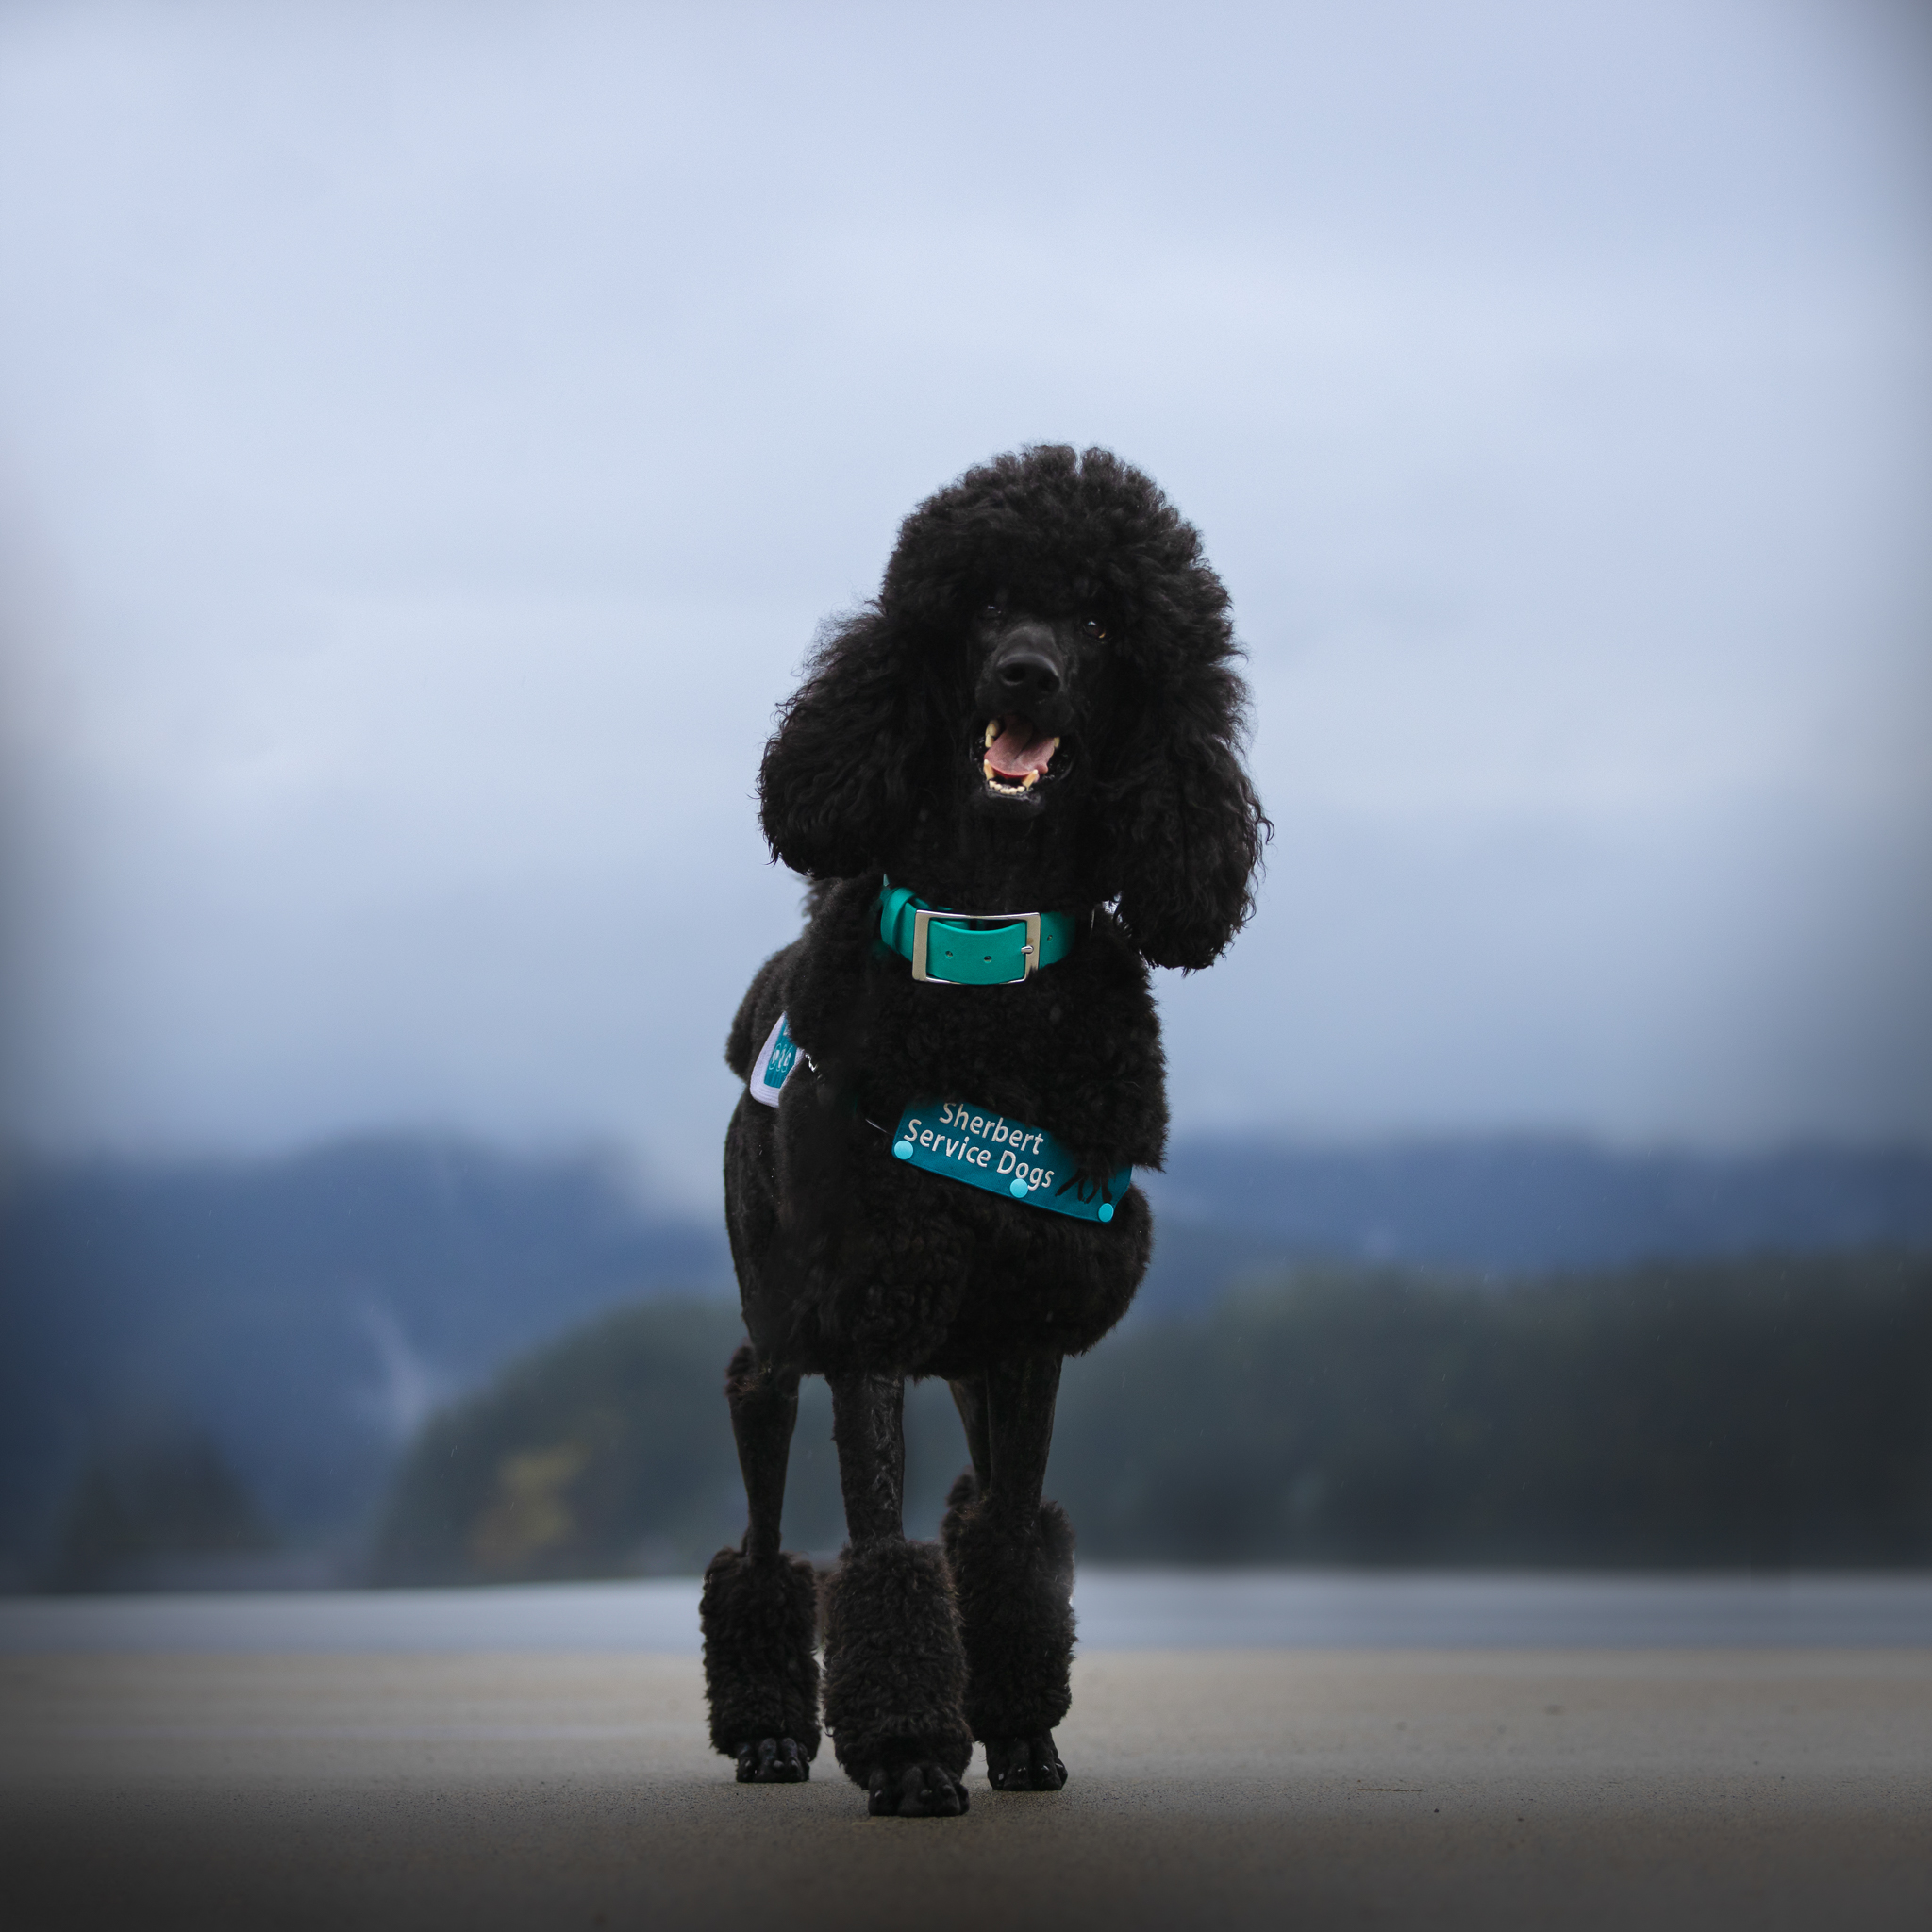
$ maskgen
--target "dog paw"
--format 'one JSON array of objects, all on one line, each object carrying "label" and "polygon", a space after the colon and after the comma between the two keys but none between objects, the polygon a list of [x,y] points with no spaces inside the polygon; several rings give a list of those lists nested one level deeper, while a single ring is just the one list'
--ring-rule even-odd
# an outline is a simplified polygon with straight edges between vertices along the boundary
[{"label": "dog paw", "polygon": [[809,1780],[809,1762],[798,1744],[788,1737],[745,1743],[740,1750],[737,1759],[736,1781],[741,1783],[776,1784],[801,1783]]},{"label": "dog paw", "polygon": [[986,1740],[985,1746],[989,1781],[996,1790],[1008,1791],[1057,1791],[1065,1785],[1069,1774],[1057,1750],[1050,1731],[1036,1736]]},{"label": "dog paw", "polygon": [[869,1816],[953,1817],[968,1811],[971,1803],[963,1781],[933,1760],[922,1760],[908,1764],[874,1768],[869,1781]]}]

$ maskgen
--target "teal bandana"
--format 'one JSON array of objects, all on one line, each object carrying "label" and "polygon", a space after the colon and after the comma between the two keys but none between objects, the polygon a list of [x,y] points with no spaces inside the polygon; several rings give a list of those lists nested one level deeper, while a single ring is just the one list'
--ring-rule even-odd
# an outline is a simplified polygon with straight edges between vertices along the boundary
[{"label": "teal bandana", "polygon": [[[1077,1162],[1064,1145],[1043,1130],[956,1102],[932,1101],[908,1107],[891,1139],[894,1156],[924,1170],[1068,1216],[1105,1224],[1111,1221],[1133,1178],[1130,1164],[1102,1183],[1077,1178]],[[791,1036],[781,1013],[756,1059],[747,1085],[751,1098],[775,1108],[786,1082],[800,1062],[810,1063]]]},{"label": "teal bandana", "polygon": [[1132,1166],[1124,1166],[1104,1183],[1077,1177],[1077,1162],[1067,1148],[1044,1131],[960,1103],[934,1101],[916,1104],[905,1110],[893,1138],[893,1155],[924,1170],[1066,1215],[1102,1223],[1110,1222],[1131,1181]]}]

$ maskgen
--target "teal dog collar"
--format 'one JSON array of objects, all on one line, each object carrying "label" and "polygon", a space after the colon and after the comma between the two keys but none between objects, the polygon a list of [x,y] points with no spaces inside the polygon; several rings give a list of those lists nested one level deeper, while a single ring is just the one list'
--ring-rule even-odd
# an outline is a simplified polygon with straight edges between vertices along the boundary
[{"label": "teal dog collar", "polygon": [[932,908],[905,888],[892,888],[887,880],[879,896],[881,940],[911,963],[914,980],[966,985],[996,985],[1022,982],[1040,967],[1056,963],[1073,950],[1076,916],[1069,912],[1006,912],[981,915]]},{"label": "teal dog collar", "polygon": [[1108,1223],[1132,1182],[1132,1166],[1124,1166],[1104,1181],[1081,1180],[1073,1155],[1051,1135],[998,1114],[955,1102],[935,1101],[908,1107],[891,1140],[894,1157],[924,1170],[1069,1216]]}]

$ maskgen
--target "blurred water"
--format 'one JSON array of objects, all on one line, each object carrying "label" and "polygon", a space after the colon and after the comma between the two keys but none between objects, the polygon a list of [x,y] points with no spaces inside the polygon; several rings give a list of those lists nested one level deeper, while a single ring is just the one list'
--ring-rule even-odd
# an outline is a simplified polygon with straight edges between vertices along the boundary
[{"label": "blurred water", "polygon": [[[1932,1576],[1797,1576],[1786,1578],[1134,1571],[1087,1569],[1080,1574],[1075,1598],[1083,1651],[1160,1648],[1290,1647],[1370,1648],[1810,1646],[1915,1646],[1932,1643]],[[0,1652],[93,1651],[299,1652],[623,1651],[695,1654],[699,1647],[696,1578],[476,1589],[0,1600]]]},{"label": "blurred water", "polygon": [[1774,1578],[1335,1573],[1095,1571],[1082,1575],[1076,1597],[1082,1641],[1090,1650],[1163,1647],[1650,1647],[1756,1645],[1912,1645],[1932,1643],[1932,1577],[1800,1576]]}]

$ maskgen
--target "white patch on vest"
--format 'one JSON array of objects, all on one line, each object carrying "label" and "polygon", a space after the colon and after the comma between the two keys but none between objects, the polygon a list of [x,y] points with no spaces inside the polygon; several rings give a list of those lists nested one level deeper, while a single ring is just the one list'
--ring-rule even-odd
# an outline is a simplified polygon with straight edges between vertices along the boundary
[{"label": "white patch on vest", "polygon": [[748,1080],[748,1091],[754,1100],[773,1108],[779,1107],[782,1088],[802,1057],[799,1047],[787,1029],[785,1015],[781,1012],[755,1062]]}]

